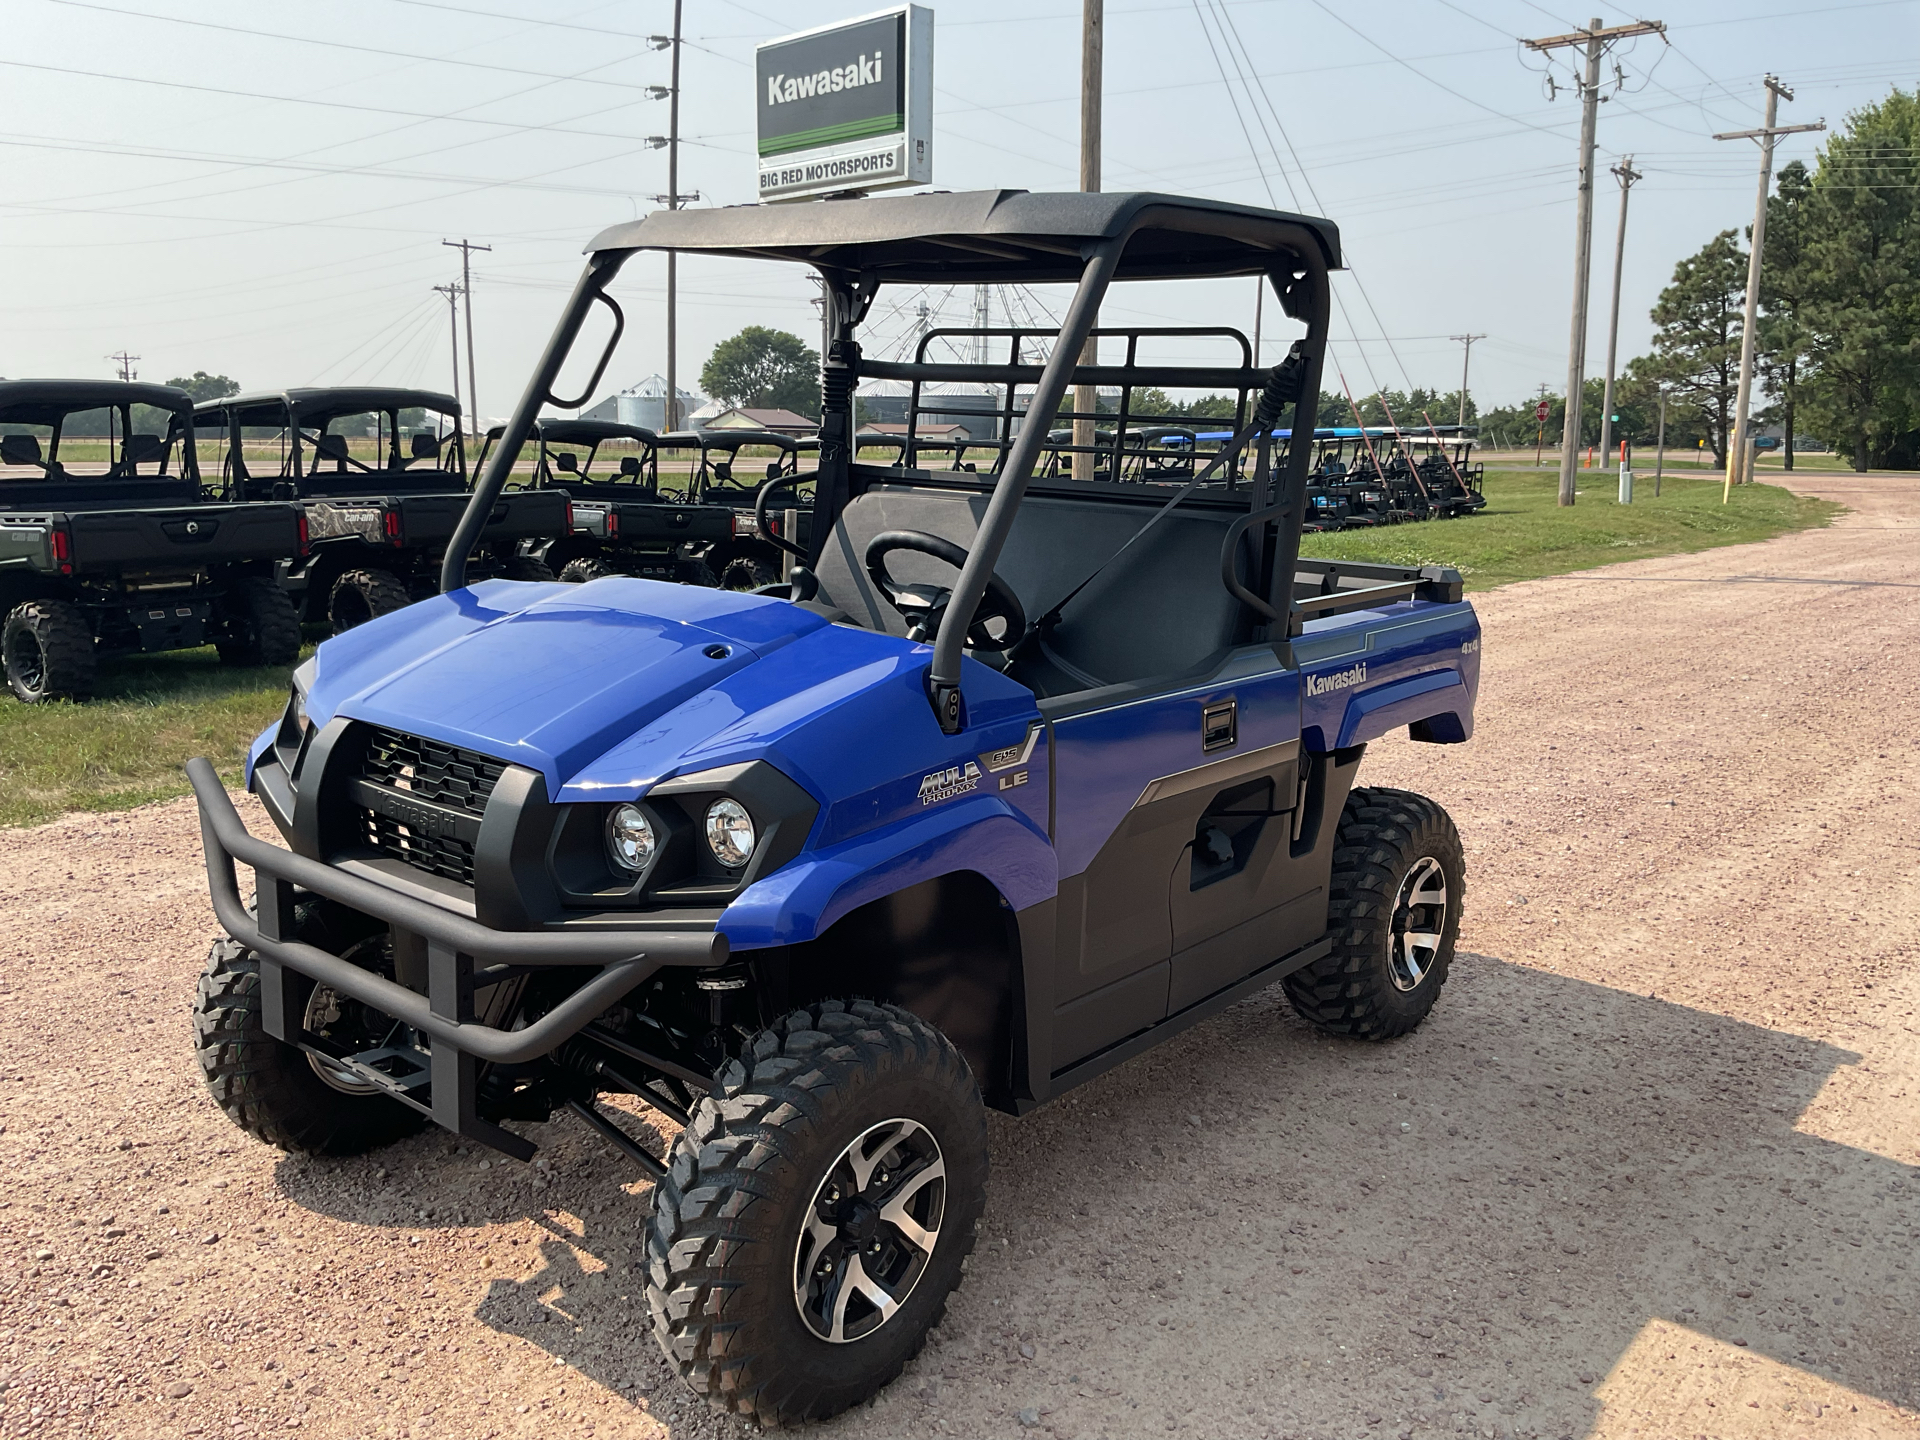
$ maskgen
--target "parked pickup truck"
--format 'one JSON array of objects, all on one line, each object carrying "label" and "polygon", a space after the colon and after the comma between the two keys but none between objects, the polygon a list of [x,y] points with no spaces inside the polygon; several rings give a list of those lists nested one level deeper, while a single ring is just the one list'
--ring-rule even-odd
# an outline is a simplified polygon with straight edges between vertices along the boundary
[{"label": "parked pickup truck", "polygon": [[[582,582],[613,573],[707,586],[720,583],[707,557],[732,538],[736,514],[726,505],[689,503],[661,492],[658,436],[644,427],[591,419],[546,419],[537,423],[527,445],[534,451],[532,487],[558,492],[569,499],[570,533],[553,539],[522,542],[524,551],[537,557],[563,581]],[[505,427],[490,429],[479,460],[482,470]]]},{"label": "parked pickup truck", "polygon": [[[1368,742],[1396,730],[1441,745],[1471,736],[1481,630],[1456,572],[1298,559],[1311,442],[1277,442],[1273,428],[1316,407],[1340,240],[1331,222],[1219,202],[1154,194],[990,192],[655,213],[603,232],[448,552],[440,596],[326,642],[296,674],[283,717],[252,745],[248,780],[285,845],[250,835],[210,764],[191,761],[221,938],[198,991],[199,1062],[236,1125],[292,1151],[364,1151],[431,1122],[524,1160],[535,1147],[513,1124],[570,1115],[652,1178],[643,1284],[657,1342],[687,1384],[722,1407],[772,1425],[823,1417],[862,1401],[898,1374],[942,1315],[987,1200],[987,1105],[1020,1116],[1277,982],[1307,1022],[1338,1035],[1383,1041],[1415,1030],[1448,980],[1466,882],[1460,837],[1432,799],[1355,783]],[[628,258],[650,249],[814,267],[827,317],[821,436],[806,555],[779,592],[741,593],[612,576],[573,586],[468,581],[464,554],[545,405],[570,346]],[[1186,476],[1035,477],[1052,418],[1080,421],[1070,390],[1119,398],[1114,454],[1147,391],[1233,392],[1248,423]],[[863,356],[857,326],[885,287],[1071,285],[1057,329],[1012,337],[1007,362],[930,363]],[[1257,367],[1242,333],[1163,330],[1191,359],[1135,363],[1137,333],[1106,331],[1125,364],[1079,361],[1112,283],[1263,276],[1295,337],[1282,364]],[[1023,406],[990,473],[859,464],[851,395],[864,378],[906,383],[912,434],[948,385],[1014,394]],[[630,1096],[674,1139],[661,1144],[600,1095]],[[1212,1087],[1228,1097],[1246,1080],[1223,1054]],[[254,870],[257,904],[248,909],[234,864]]]},{"label": "parked pickup truck", "polygon": [[[440,393],[382,387],[336,387],[247,393],[201,404],[195,414],[203,444],[220,457],[220,492],[229,499],[280,499],[299,502],[306,516],[311,547],[303,559],[284,568],[282,580],[306,621],[327,621],[336,634],[431,594],[446,547],[468,506],[469,490],[458,401]],[[475,547],[475,574],[534,581],[554,578],[538,557],[521,553],[523,542],[548,540],[567,533],[566,496],[558,492],[518,490],[495,496]]]},{"label": "parked pickup truck", "polygon": [[192,398],[174,386],[85,380],[0,381],[0,645],[9,689],[24,702],[87,697],[95,688],[97,658],[106,653],[170,651],[215,643],[223,663],[290,666],[297,658],[300,639],[295,614],[274,580],[276,564],[297,563],[306,548],[301,511],[284,503],[212,503],[203,491],[193,440]]}]

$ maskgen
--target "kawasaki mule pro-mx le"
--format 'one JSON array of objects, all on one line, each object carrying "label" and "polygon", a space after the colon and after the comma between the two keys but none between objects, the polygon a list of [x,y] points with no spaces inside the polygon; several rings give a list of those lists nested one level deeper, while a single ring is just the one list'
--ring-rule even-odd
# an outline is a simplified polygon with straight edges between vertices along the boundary
[{"label": "kawasaki mule pro-mx le", "polygon": [[[432,1122],[524,1160],[534,1147],[510,1125],[568,1111],[654,1178],[647,1286],[655,1337],[688,1384],[724,1407],[769,1423],[825,1416],[874,1394],[918,1350],[958,1281],[985,1200],[987,1105],[1020,1115],[1277,980],[1308,1021],[1343,1035],[1382,1040],[1418,1026],[1445,982],[1463,902],[1463,853],[1448,816],[1419,795],[1352,786],[1367,741],[1398,727],[1438,744],[1470,735],[1480,630],[1456,572],[1300,561],[1297,546],[1318,390],[1339,235],[1327,221],[1168,195],[989,192],[661,213],[604,232],[449,548],[441,595],[333,638],[298,672],[284,718],[253,745],[249,778],[287,847],[249,837],[209,764],[193,761],[215,910],[226,927],[201,988],[201,1058],[216,1096],[243,1128],[288,1149],[350,1153]],[[826,295],[822,434],[807,547],[779,592],[739,593],[616,575],[576,585],[465,581],[465,556],[543,406],[580,331],[618,273],[644,248],[813,266]],[[1058,328],[987,330],[964,363],[863,357],[859,328],[882,287],[1070,286]],[[975,472],[855,463],[851,394],[869,376],[907,383],[912,427],[959,385],[996,396],[994,460]],[[1111,284],[1261,275],[1301,333],[1282,363],[1265,369],[1231,326],[1093,330]],[[1234,438],[1183,478],[1118,479],[1161,391],[1234,396]],[[662,1160],[596,1105],[626,1091],[681,1128]],[[1084,436],[1050,479],[1033,474],[1055,423]],[[236,888],[236,860],[256,873],[256,908]],[[1073,386],[1102,397],[1098,413],[1072,409]]]}]

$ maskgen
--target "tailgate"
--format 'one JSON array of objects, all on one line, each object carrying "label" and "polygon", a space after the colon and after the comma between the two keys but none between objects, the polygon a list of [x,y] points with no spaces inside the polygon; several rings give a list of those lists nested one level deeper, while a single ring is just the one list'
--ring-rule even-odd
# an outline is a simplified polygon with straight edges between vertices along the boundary
[{"label": "tailgate", "polygon": [[[486,542],[562,535],[566,530],[567,495],[559,491],[522,490],[503,493],[495,502],[480,538]],[[403,496],[396,501],[407,546],[443,544],[450,540],[469,502],[466,494]]]},{"label": "tailgate", "polygon": [[711,542],[726,539],[733,534],[734,514],[729,508],[712,506],[678,506],[661,503],[630,502],[613,505],[618,518],[618,538],[625,542],[657,540],[679,543],[693,541]]},{"label": "tailgate", "polygon": [[66,517],[76,571],[135,568],[168,569],[295,557],[300,549],[300,508],[294,504],[263,502],[195,505],[164,509],[73,512]]}]

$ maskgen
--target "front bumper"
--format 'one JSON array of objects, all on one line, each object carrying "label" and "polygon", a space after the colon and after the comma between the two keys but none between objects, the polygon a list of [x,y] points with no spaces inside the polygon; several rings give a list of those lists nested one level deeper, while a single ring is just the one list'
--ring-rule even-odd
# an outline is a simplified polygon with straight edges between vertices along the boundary
[{"label": "front bumper", "polygon": [[[229,934],[255,953],[260,964],[262,1021],[269,1034],[290,1044],[303,1044],[305,987],[288,981],[288,970],[354,998],[431,1038],[431,1104],[412,1101],[445,1127],[515,1153],[530,1146],[475,1115],[476,1064],[519,1064],[552,1052],[664,966],[710,968],[727,962],[730,943],[718,931],[500,930],[259,839],[248,832],[211,763],[196,757],[185,768],[196,795],[213,908]],[[425,995],[296,938],[295,890],[322,896],[424,940],[428,959]],[[475,1020],[474,992],[535,968],[596,967],[601,971],[542,1017],[521,1029],[506,1030]],[[256,905],[251,913],[240,896],[234,862],[250,865],[256,874]]]}]

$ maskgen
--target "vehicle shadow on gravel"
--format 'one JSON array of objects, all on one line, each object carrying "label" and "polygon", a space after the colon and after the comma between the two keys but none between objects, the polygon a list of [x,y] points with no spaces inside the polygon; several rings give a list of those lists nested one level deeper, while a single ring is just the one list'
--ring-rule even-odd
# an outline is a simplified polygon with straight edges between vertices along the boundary
[{"label": "vehicle shadow on gravel", "polygon": [[[1416,1035],[1380,1047],[1326,1039],[1296,1021],[1276,988],[1021,1121],[993,1117],[994,1180],[979,1250],[926,1356],[880,1402],[833,1423],[848,1434],[1018,1431],[1014,1412],[1029,1408],[1056,1434],[1586,1434],[1598,1421],[1602,1382],[1655,1319],[1892,1403],[1920,1406],[1920,1276],[1911,1265],[1920,1218],[1920,1169],[1796,1131],[1795,1122],[1831,1074],[1859,1057],[1819,1042],[1486,957],[1462,955],[1434,1017]],[[524,1279],[493,1281],[475,1316],[613,1390],[649,1401],[660,1420],[687,1414],[677,1383],[648,1338],[640,1269],[648,1194],[628,1164],[570,1120],[533,1128],[555,1173],[476,1185],[477,1154],[450,1154],[449,1136],[429,1135],[354,1165],[420,1168],[403,1199],[303,1181],[299,1162],[282,1165],[289,1198],[354,1222],[413,1226],[531,1220],[545,1231],[539,1267]]]}]

